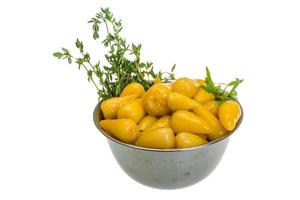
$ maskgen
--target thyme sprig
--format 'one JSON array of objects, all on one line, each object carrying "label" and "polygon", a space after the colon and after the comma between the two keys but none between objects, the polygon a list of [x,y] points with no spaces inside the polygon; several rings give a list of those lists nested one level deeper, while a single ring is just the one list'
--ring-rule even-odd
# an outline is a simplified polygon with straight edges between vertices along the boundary
[{"label": "thyme sprig", "polygon": [[163,82],[168,82],[175,79],[174,74],[175,65],[174,64],[170,72],[160,72],[162,71],[155,72],[154,67],[152,62],[141,62],[141,44],[129,44],[120,34],[123,28],[121,20],[116,19],[111,11],[107,8],[102,8],[88,23],[92,24],[93,38],[95,40],[100,40],[100,32],[102,25],[107,33],[101,43],[102,43],[106,49],[105,57],[106,61],[100,64],[100,61],[93,63],[91,62],[90,55],[84,48],[83,42],[78,39],[76,40],[75,45],[80,52],[80,56],[74,57],[68,49],[64,48],[60,51],[55,52],[53,55],[59,59],[66,59],[70,65],[74,60],[78,65],[79,69],[84,68],[88,77],[88,81],[92,82],[96,89],[100,99],[105,99],[119,95],[124,87],[131,82],[136,82],[141,83],[147,90],[153,83],[153,79],[157,77],[161,78]]}]

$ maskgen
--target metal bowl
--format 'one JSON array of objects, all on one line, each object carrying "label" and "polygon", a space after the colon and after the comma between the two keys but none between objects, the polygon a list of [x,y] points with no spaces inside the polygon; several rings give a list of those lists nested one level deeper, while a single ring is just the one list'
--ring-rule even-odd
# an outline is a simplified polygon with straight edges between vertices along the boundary
[{"label": "metal bowl", "polygon": [[174,189],[186,187],[194,184],[206,178],[216,167],[220,161],[225,151],[231,135],[236,131],[243,119],[243,109],[240,119],[235,128],[235,129],[225,136],[200,146],[182,149],[160,149],[146,148],[124,143],[110,136],[100,127],[99,122],[102,118],[102,114],[100,108],[100,101],[96,107],[93,114],[94,122],[99,131],[105,136],[106,136],[111,150],[115,158],[123,170],[133,179],[140,183],[151,187],[163,189]]}]

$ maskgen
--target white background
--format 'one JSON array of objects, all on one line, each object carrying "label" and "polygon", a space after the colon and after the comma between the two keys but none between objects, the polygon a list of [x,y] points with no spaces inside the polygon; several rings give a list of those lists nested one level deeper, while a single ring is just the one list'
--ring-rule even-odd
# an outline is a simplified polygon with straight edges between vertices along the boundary
[{"label": "white background", "polygon": [[[163,1],[159,0],[145,1],[136,0],[102,1],[96,0],[74,1],[61,0],[41,1],[2,0],[0,4],[0,174],[0,200],[19,199],[122,199],[258,199],[300,199],[299,188],[300,183],[299,144],[299,96],[300,36],[300,6],[297,1],[268,1],[264,0],[240,1],[191,1]],[[62,46],[75,50],[74,42],[77,37],[81,38],[93,57],[102,56],[103,52],[97,43],[92,40],[90,24],[85,23],[102,7],[109,6],[116,16],[123,19],[125,29],[123,35],[131,41],[143,44],[143,58],[153,61],[158,69],[168,70],[172,64],[177,63],[176,76],[187,76],[194,78],[203,78],[205,66],[209,66],[215,80],[224,82],[236,77],[244,78],[245,82],[239,87],[239,98],[244,108],[245,115],[243,123],[239,130],[232,138],[221,163],[209,177],[196,185],[180,190],[159,190],[146,187],[130,179],[118,166],[111,153],[105,138],[95,128],[92,119],[92,113],[97,101],[97,95],[92,85],[87,82],[85,72],[77,70],[77,67],[54,59],[51,54]]]}]

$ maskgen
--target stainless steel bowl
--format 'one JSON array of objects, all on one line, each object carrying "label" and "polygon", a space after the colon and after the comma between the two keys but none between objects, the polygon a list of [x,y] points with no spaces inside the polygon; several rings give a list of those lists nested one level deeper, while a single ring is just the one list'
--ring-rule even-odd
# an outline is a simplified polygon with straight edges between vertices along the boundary
[{"label": "stainless steel bowl", "polygon": [[139,147],[121,142],[107,134],[99,125],[99,120],[102,119],[102,114],[100,108],[100,101],[96,107],[93,115],[95,124],[98,129],[107,139],[112,152],[115,158],[123,170],[132,178],[138,182],[151,187],[163,189],[174,189],[186,187],[196,183],[204,179],[216,168],[222,157],[229,141],[229,137],[236,131],[243,119],[243,110],[241,117],[234,130],[225,136],[216,140],[210,142],[204,145],[190,148],[180,149],[156,149]]}]

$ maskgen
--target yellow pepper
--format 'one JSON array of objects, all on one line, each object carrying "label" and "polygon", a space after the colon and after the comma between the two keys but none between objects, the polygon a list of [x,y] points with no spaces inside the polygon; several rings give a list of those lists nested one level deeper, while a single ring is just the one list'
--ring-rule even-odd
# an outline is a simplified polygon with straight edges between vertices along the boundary
[{"label": "yellow pepper", "polygon": [[154,129],[159,128],[170,128],[171,126],[171,117],[169,115],[165,115],[167,116],[164,116],[159,119],[152,124],[149,128],[145,129],[146,130]]},{"label": "yellow pepper", "polygon": [[120,97],[127,96],[135,94],[135,97],[138,98],[142,97],[144,95],[145,91],[145,90],[142,84],[134,82],[131,83],[126,86],[125,87],[122,92],[121,91]]},{"label": "yellow pepper", "polygon": [[182,132],[178,134],[177,134],[175,139],[176,141],[176,147],[179,148],[187,148],[196,146],[206,144],[207,142],[206,140],[199,136],[191,133],[186,132]]},{"label": "yellow pepper", "polygon": [[200,88],[196,94],[195,93],[194,100],[197,102],[202,104],[215,99],[215,97],[212,93],[208,93],[207,91],[202,88]]},{"label": "yellow pepper", "polygon": [[180,93],[185,95],[191,98],[195,95],[198,89],[197,84],[192,80],[188,78],[178,78],[172,85],[172,91]]},{"label": "yellow pepper", "polygon": [[171,92],[168,96],[167,100],[167,104],[169,108],[173,111],[180,110],[189,110],[193,108],[198,105],[198,103],[192,99],[188,97],[185,95],[175,92]]},{"label": "yellow pepper", "polygon": [[205,107],[212,113],[217,117],[218,117],[219,107],[220,107],[220,103],[216,102],[218,101],[211,100],[213,101],[209,101],[203,104],[204,106]]},{"label": "yellow pepper", "polygon": [[139,134],[138,128],[136,123],[133,120],[129,119],[115,119],[111,120],[109,119],[107,120],[102,120],[100,121],[100,125],[106,132],[115,137],[121,141],[127,143],[133,143],[137,138]]},{"label": "yellow pepper", "polygon": [[171,91],[169,87],[163,84],[158,84],[151,86],[144,95],[143,98],[143,106],[145,110],[149,115],[156,116],[160,116],[168,114],[170,110],[167,105],[167,98]]},{"label": "yellow pepper", "polygon": [[212,132],[208,134],[208,136],[210,140],[218,138],[222,136],[227,132],[216,117],[207,109],[203,105],[199,104],[198,105],[198,106],[193,109],[194,113],[195,113],[200,117],[210,124],[213,128],[213,130]]},{"label": "yellow pepper", "polygon": [[198,136],[206,140],[208,139],[208,135],[202,134],[197,134]]},{"label": "yellow pepper", "polygon": [[211,134],[214,130],[212,126],[210,124],[200,117],[193,113],[185,110],[179,110],[174,113],[171,118],[171,126],[175,133],[186,132],[188,132],[196,134]]},{"label": "yellow pepper", "polygon": [[154,83],[154,84],[158,84],[162,83],[162,80],[157,76],[156,78],[155,76]]},{"label": "yellow pepper", "polygon": [[131,101],[137,97],[134,95],[128,95],[130,96],[116,97],[110,98],[103,101],[100,106],[103,113],[105,119],[113,119],[117,118],[117,114],[119,109],[122,105],[127,103]]},{"label": "yellow pepper", "polygon": [[140,98],[141,99],[136,99],[126,104],[124,104],[120,107],[118,111],[117,116],[119,119],[122,118],[128,118],[133,120],[137,123],[142,119],[145,114],[144,107],[143,109],[142,103],[142,99]]},{"label": "yellow pepper", "polygon": [[195,81],[197,85],[197,87],[204,86],[205,84],[205,80],[201,79],[196,79]]},{"label": "yellow pepper", "polygon": [[152,126],[155,122],[156,120],[157,122],[157,117],[151,116],[147,115],[149,116],[146,116],[139,122],[138,127],[139,131],[143,131],[148,128]]},{"label": "yellow pepper", "polygon": [[241,114],[241,110],[240,106],[237,102],[230,100],[228,100],[221,104],[219,111],[219,118],[221,123],[228,131],[232,131],[235,127],[236,123],[239,121]]},{"label": "yellow pepper", "polygon": [[163,149],[174,148],[175,146],[175,138],[174,133],[171,128],[158,128],[154,129],[148,130],[145,131],[140,135],[135,143],[138,146],[152,148],[158,148]]}]

